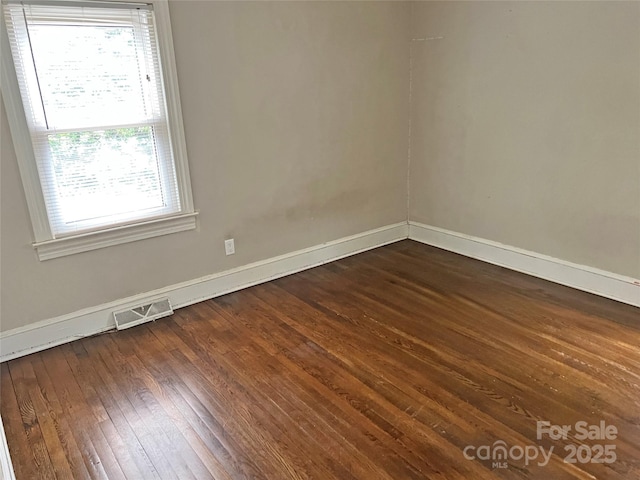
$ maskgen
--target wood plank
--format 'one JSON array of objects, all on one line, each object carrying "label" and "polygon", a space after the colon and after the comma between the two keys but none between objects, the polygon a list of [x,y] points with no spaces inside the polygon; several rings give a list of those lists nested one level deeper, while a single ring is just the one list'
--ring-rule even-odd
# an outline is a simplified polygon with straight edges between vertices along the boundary
[{"label": "wood plank", "polygon": [[[35,396],[40,410],[39,417],[43,426],[47,425],[48,432],[51,439],[47,441],[49,453],[54,467],[58,466],[55,473],[59,477],[68,477],[76,479],[90,478],[71,427],[70,427],[54,388],[42,361],[41,355],[31,355],[31,362],[33,377],[40,389]],[[54,454],[54,450],[58,450],[58,459]],[[59,471],[62,466],[63,470]]]},{"label": "wood plank", "polygon": [[32,460],[33,454],[27,434],[27,430],[23,421],[13,382],[10,373],[8,363],[5,362],[0,365],[0,405],[2,408],[2,419],[8,441],[10,454],[12,458],[14,470],[17,478],[37,478],[37,473],[36,462]]},{"label": "wood plank", "polygon": [[51,349],[41,353],[43,362],[48,375],[51,379],[58,398],[63,408],[64,415],[69,424],[74,426],[73,432],[85,463],[87,469],[92,477],[102,479],[125,478],[112,451],[102,432],[98,427],[96,418],[90,404],[84,396],[80,386],[72,372],[64,354],[65,349],[69,346],[63,346],[55,349]]},{"label": "wood plank", "polygon": [[48,452],[35,408],[29,392],[30,388],[29,381],[24,372],[25,365],[29,362],[28,358],[21,358],[16,361],[10,363],[9,368],[24,429],[29,447],[29,460],[34,461],[37,471],[37,477],[44,479],[56,479],[55,472]]},{"label": "wood plank", "polygon": [[[622,479],[640,478],[640,310],[407,240],[179,310],[171,317],[123,331],[85,339],[3,364],[0,370],[0,408],[18,480],[35,478],[156,479],[363,479]],[[496,442],[554,450],[545,466],[511,457],[503,469],[486,460],[464,458],[465,447],[493,446]],[[614,425],[619,432],[615,440],[579,439],[574,427],[565,438],[537,438],[537,421],[573,426],[579,421]],[[566,463],[566,448],[613,444],[617,458],[613,463]]]}]

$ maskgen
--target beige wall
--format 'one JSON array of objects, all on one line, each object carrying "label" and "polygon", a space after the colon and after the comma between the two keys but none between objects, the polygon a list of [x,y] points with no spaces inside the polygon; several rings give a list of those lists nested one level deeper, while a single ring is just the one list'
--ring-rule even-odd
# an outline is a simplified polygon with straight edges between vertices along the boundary
[{"label": "beige wall", "polygon": [[413,5],[413,39],[440,37],[444,38],[412,42],[412,120],[410,182],[410,219],[420,222],[530,250],[640,279],[640,3],[634,2],[418,2]]},{"label": "beige wall", "polygon": [[[318,244],[406,219],[406,159],[407,153],[409,4],[345,2],[223,2],[182,0],[171,3],[172,22],[195,204],[200,211],[198,231],[180,233],[41,262],[31,247],[32,232],[4,110],[1,114],[2,165],[1,176],[1,330],[7,330],[34,322]],[[223,239],[234,236],[237,255],[225,257]]]},{"label": "beige wall", "polygon": [[[411,51],[411,150],[409,210],[410,219],[635,277],[640,273],[640,4],[611,2],[445,2],[224,2],[179,0],[170,5],[195,203],[200,212],[199,229],[42,262],[31,248],[32,233],[3,105],[1,113],[1,331],[282,254],[406,219],[409,56]],[[235,237],[237,255],[225,257],[223,239]]]}]

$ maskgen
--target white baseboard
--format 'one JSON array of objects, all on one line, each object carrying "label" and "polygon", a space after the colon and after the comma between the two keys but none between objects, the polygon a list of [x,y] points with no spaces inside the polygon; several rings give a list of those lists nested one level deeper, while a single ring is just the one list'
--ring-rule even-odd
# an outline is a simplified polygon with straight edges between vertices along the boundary
[{"label": "white baseboard", "polygon": [[113,312],[156,300],[167,296],[174,308],[180,308],[208,299],[291,274],[361,252],[407,238],[480,260],[625,303],[640,307],[640,280],[573,263],[476,237],[470,236],[415,222],[402,222],[233,269],[89,308],[0,333],[0,362],[2,362],[115,328]]},{"label": "white baseboard", "polygon": [[413,240],[517,271],[635,306],[640,307],[640,280],[594,268],[569,262],[537,253],[487,240],[415,222],[409,222],[409,238]]},{"label": "white baseboard", "polygon": [[5,361],[39,351],[115,328],[113,312],[145,303],[150,303],[160,297],[169,297],[173,308],[181,308],[208,299],[291,274],[361,252],[408,238],[408,224],[404,222],[373,230],[226,271],[89,308],[0,333],[0,362]]},{"label": "white baseboard", "polygon": [[6,437],[1,417],[0,418],[0,480],[16,480],[15,474],[13,468],[12,462],[10,456]]}]

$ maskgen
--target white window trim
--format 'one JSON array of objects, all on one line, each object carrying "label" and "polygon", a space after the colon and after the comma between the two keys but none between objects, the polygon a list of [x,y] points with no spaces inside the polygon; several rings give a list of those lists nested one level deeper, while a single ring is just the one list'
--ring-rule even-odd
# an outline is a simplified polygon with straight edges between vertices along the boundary
[{"label": "white window trim", "polygon": [[[0,87],[7,112],[8,119],[35,239],[33,245],[41,261],[110,246],[177,232],[195,229],[197,213],[194,209],[190,180],[176,66],[171,27],[168,0],[144,0],[154,8],[160,59],[166,98],[167,117],[170,130],[180,201],[182,208],[180,213],[162,218],[142,221],[120,226],[108,227],[96,231],[55,238],[51,231],[33,149],[9,43],[4,16],[0,20],[1,65]],[[102,2],[116,2],[119,0],[99,0]]]}]

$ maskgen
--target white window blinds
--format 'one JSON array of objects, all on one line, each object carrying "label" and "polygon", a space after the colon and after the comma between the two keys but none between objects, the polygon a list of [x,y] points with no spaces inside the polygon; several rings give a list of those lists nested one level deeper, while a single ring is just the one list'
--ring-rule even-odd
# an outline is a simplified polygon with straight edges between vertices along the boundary
[{"label": "white window blinds", "polygon": [[157,44],[153,11],[151,5],[102,2],[53,1],[8,3],[4,7],[7,30],[34,151],[52,233],[56,237],[180,213],[180,199],[171,144]]}]

